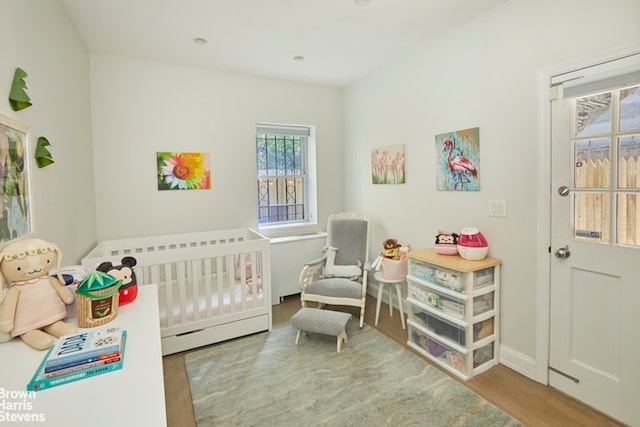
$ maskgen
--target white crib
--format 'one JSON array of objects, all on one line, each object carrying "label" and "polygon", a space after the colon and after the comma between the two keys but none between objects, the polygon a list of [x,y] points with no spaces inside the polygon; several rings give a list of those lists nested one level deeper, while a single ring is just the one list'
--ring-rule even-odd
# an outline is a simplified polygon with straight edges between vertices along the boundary
[{"label": "white crib", "polygon": [[161,334],[163,356],[241,336],[272,329],[271,301],[270,240],[252,229],[232,229],[172,235],[166,235],[102,241],[82,259],[82,264],[93,268],[107,260],[118,266],[124,256],[133,256],[138,263],[134,268],[139,286],[154,283],[158,285]]}]

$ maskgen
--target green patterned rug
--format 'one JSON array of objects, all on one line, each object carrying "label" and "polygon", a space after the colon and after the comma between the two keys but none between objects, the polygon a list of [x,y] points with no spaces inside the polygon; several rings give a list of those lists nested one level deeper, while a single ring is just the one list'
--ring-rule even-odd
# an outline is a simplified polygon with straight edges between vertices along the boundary
[{"label": "green patterned rug", "polygon": [[295,345],[296,330],[290,326],[282,326],[266,332],[210,346],[185,355],[186,365],[198,427],[221,426],[476,426],[521,426],[518,422],[473,392],[369,325],[360,330],[352,318],[347,327],[349,340],[337,354],[335,337],[315,334],[303,334],[299,346]]}]

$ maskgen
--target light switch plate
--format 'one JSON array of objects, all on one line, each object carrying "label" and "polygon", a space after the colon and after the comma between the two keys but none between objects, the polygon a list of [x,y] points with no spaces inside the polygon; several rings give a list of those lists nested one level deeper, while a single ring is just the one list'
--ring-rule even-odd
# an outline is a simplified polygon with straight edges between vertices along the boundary
[{"label": "light switch plate", "polygon": [[507,217],[507,204],[506,200],[489,200],[489,217]]}]

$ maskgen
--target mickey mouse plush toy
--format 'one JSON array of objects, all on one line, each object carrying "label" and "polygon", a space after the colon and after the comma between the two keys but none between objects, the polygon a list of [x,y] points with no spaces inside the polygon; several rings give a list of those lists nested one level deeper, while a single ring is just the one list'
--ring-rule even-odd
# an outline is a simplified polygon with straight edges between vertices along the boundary
[{"label": "mickey mouse plush toy", "polygon": [[138,287],[136,275],[133,268],[137,263],[137,260],[133,257],[128,256],[121,259],[122,265],[118,265],[114,266],[111,262],[104,262],[99,265],[96,270],[110,275],[122,281],[122,285],[119,290],[119,305],[121,306],[130,303],[136,299],[138,291]]}]

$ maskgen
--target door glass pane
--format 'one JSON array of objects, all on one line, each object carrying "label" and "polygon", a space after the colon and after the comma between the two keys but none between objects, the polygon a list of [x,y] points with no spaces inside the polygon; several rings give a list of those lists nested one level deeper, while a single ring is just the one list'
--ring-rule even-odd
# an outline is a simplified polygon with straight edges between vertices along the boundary
[{"label": "door glass pane", "polygon": [[576,100],[575,111],[575,134],[579,137],[588,136],[607,133],[611,132],[612,114],[612,96],[610,92],[608,93],[600,94],[578,99]]},{"label": "door glass pane", "polygon": [[610,198],[609,193],[593,192],[576,192],[574,195],[574,210],[575,214],[574,223],[574,235],[576,239],[603,242],[609,242],[610,236]]},{"label": "door glass pane", "polygon": [[620,137],[618,140],[618,188],[640,188],[640,135],[634,135],[630,136]]},{"label": "door glass pane", "polygon": [[620,91],[620,132],[640,130],[640,86],[629,88],[627,88]]},{"label": "door glass pane", "polygon": [[628,245],[640,245],[640,207],[638,203],[640,199],[637,194],[617,194],[617,243]]},{"label": "door glass pane", "polygon": [[577,188],[606,188],[610,186],[610,173],[611,167],[610,162],[611,146],[610,139],[606,138],[576,141],[574,159],[575,157],[575,172],[574,176],[575,181],[574,186]]}]

